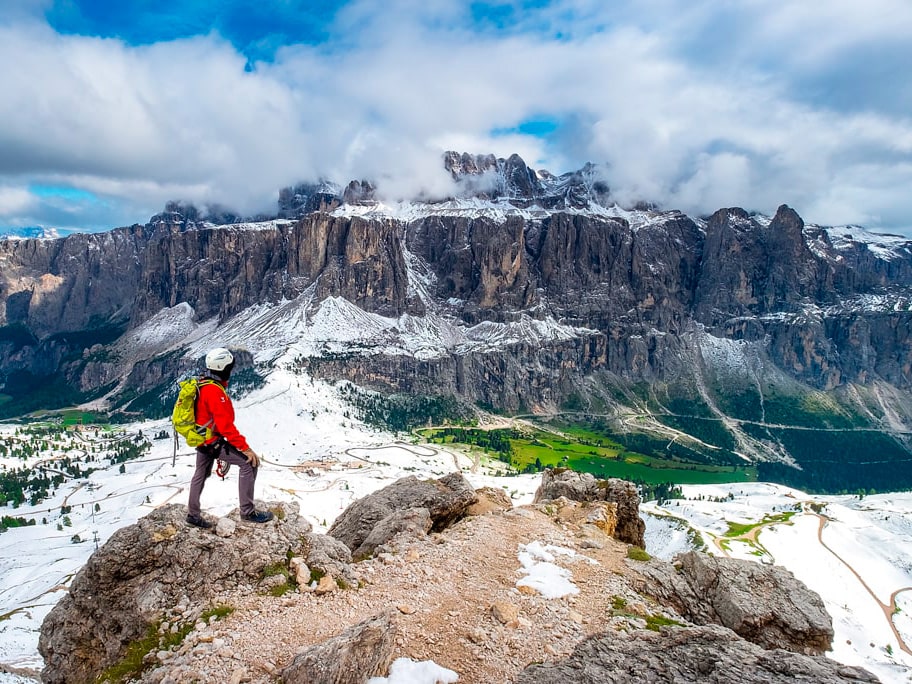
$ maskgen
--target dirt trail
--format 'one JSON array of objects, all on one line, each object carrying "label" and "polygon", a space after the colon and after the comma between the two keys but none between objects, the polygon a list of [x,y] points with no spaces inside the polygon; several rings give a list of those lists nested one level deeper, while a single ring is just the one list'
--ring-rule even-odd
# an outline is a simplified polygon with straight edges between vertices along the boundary
[{"label": "dirt trail", "polygon": [[881,609],[901,649],[911,656],[912,652],[897,629],[892,619],[895,608],[895,597],[903,591],[912,590],[912,587],[905,587],[894,592],[891,596],[889,604],[882,602],[854,567],[827,545],[823,540],[822,533],[829,519],[826,515],[812,513],[819,521],[817,537],[820,544],[824,548],[843,564],[857,579]]},{"label": "dirt trail", "polygon": [[[512,681],[529,660],[550,661],[566,656],[584,636],[612,629],[614,597],[627,595],[626,545],[590,529],[585,535],[597,534],[599,548],[580,548],[582,529],[529,507],[507,513],[466,518],[444,532],[400,549],[400,553],[362,562],[357,566],[365,581],[358,590],[337,590],[322,597],[310,592],[282,597],[225,595],[222,600],[236,607],[233,613],[207,630],[205,641],[223,643],[231,647],[210,650],[188,643],[186,681],[220,684],[243,663],[246,668],[244,681],[257,684],[274,683],[277,670],[308,644],[320,643],[350,625],[385,611],[393,612],[398,628],[395,656],[432,661],[459,673],[459,683],[478,684]],[[518,552],[533,541],[573,549],[581,555],[572,558],[555,553],[557,563],[569,572],[580,594],[550,599],[534,591],[526,592],[515,585],[522,575]],[[495,602],[516,613],[505,623],[491,613]]]}]

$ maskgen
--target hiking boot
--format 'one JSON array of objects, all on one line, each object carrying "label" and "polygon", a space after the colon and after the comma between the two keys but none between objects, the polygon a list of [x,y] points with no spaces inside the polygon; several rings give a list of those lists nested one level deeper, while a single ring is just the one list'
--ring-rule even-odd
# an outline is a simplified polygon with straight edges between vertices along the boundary
[{"label": "hiking boot", "polygon": [[273,513],[269,511],[255,511],[254,513],[247,515],[242,515],[241,519],[245,521],[257,523],[265,523],[273,519]]},{"label": "hiking boot", "polygon": [[188,514],[186,518],[186,522],[191,525],[203,529],[209,529],[212,527],[212,523],[211,523],[206,520],[201,516],[196,516]]}]

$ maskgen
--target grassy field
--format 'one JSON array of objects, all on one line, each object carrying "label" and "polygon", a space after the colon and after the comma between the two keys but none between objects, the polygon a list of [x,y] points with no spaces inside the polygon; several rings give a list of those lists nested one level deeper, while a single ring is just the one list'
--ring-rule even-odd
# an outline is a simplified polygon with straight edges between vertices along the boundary
[{"label": "grassy field", "polygon": [[686,461],[678,458],[667,458],[627,450],[610,435],[588,426],[562,425],[559,434],[543,430],[503,430],[487,431],[476,429],[449,430],[438,428],[419,430],[420,434],[431,443],[456,443],[479,447],[495,457],[507,461],[520,472],[533,472],[548,467],[566,467],[577,471],[590,473],[598,477],[615,477],[655,484],[671,482],[677,484],[740,482],[756,480],[756,470],[748,467],[716,465]]},{"label": "grassy field", "polygon": [[727,521],[728,529],[724,534],[725,537],[734,538],[742,537],[748,535],[754,530],[767,525],[788,523],[793,516],[795,515],[796,511],[787,511],[782,513],[766,515],[760,522],[750,523],[738,523]]},{"label": "grassy field", "polygon": [[106,416],[84,411],[77,409],[69,409],[61,412],[62,422],[64,426],[99,424],[107,423]]}]

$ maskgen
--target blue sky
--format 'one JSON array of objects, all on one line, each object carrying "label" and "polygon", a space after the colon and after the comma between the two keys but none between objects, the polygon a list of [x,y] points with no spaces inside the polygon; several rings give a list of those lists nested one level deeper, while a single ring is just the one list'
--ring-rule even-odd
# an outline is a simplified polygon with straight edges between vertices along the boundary
[{"label": "blue sky", "polygon": [[33,225],[96,230],[145,221],[170,199],[227,205],[242,213],[274,210],[278,188],[304,180],[369,178],[391,199],[447,192],[449,180],[439,164],[442,150],[521,155],[532,165],[559,173],[592,161],[601,165],[618,201],[648,200],[698,214],[733,205],[769,213],[788,202],[808,221],[830,224],[859,223],[875,229],[912,234],[912,6],[908,0],[829,0],[826,4],[797,0],[524,0],[489,2],[407,0],[328,2],[229,0],[214,1],[6,0],[0,6],[0,57],[5,65],[0,80],[0,227]]}]

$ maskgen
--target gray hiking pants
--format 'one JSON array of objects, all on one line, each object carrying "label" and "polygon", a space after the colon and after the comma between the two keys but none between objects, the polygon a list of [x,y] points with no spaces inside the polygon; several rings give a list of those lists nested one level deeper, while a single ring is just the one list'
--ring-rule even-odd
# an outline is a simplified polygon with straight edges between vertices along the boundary
[{"label": "gray hiking pants", "polygon": [[191,516],[199,516],[201,512],[200,499],[206,480],[211,474],[215,460],[223,460],[239,468],[238,491],[240,512],[242,516],[255,513],[254,500],[254,487],[258,469],[253,468],[242,453],[226,442],[220,441],[211,446],[198,447],[196,453],[196,468],[190,486],[188,511]]}]

